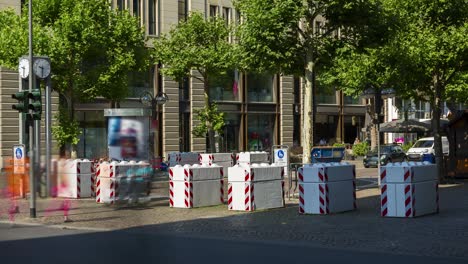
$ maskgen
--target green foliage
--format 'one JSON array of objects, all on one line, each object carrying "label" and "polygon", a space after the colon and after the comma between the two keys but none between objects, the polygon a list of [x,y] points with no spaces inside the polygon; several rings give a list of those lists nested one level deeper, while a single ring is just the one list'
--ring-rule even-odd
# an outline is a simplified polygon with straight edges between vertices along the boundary
[{"label": "green foliage", "polygon": [[331,146],[336,147],[344,147],[347,145],[344,143],[335,143]]},{"label": "green foliage", "polygon": [[154,40],[154,59],[164,65],[162,73],[173,78],[178,81],[182,81],[186,77],[194,77],[205,83],[205,89],[210,77],[224,74],[227,70],[232,69],[234,65],[234,50],[233,45],[228,42],[230,31],[223,19],[218,17],[212,17],[205,20],[204,15],[198,12],[194,12],[189,15],[186,21],[180,22],[175,27],[170,30],[169,34],[164,35]]},{"label": "green foliage", "polygon": [[353,150],[353,154],[357,156],[364,156],[368,152],[369,148],[368,144],[366,142],[362,142],[360,143],[354,144],[352,150]]},{"label": "green foliage", "polygon": [[[45,0],[33,2],[34,48],[34,54],[49,56],[51,60],[53,84],[55,90],[67,97],[67,101],[74,102],[92,100],[98,95],[114,101],[119,101],[126,97],[128,89],[128,72],[147,70],[149,63],[149,54],[145,47],[145,39],[143,31],[136,18],[132,17],[128,12],[119,12],[111,9],[108,0]],[[0,21],[2,25],[9,25],[9,27],[0,27],[0,64],[16,69],[19,57],[28,53],[28,13],[25,9],[22,15],[17,15],[10,11],[0,11]]]},{"label": "green foliage", "polygon": [[200,122],[200,124],[195,127],[192,132],[195,136],[200,137],[205,137],[210,130],[219,133],[217,134],[222,134],[225,123],[224,118],[224,113],[218,111],[218,107],[215,103],[211,103],[203,108],[195,110],[197,117]]},{"label": "green foliage", "polygon": [[413,143],[406,143],[401,146],[404,152],[406,153],[413,145]]},{"label": "green foliage", "polygon": [[65,108],[61,108],[59,112],[58,112],[56,116],[57,124],[52,126],[52,134],[57,141],[60,147],[64,146],[68,144],[75,146],[79,143],[79,137],[82,133],[79,127],[79,123],[71,118]]}]

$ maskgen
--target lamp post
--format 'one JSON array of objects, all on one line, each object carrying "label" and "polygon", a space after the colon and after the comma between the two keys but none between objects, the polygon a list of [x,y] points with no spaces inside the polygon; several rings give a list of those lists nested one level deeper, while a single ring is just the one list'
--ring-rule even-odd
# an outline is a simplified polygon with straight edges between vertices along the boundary
[{"label": "lamp post", "polygon": [[159,115],[160,111],[159,110],[160,106],[164,105],[168,100],[169,102],[169,98],[164,92],[160,92],[154,97],[153,94],[146,90],[140,98],[140,102],[145,106],[151,108],[151,123],[149,127],[149,131],[148,135],[150,136],[151,133],[154,133],[153,138],[150,142],[149,154],[150,158],[150,162],[153,170],[155,169],[154,162],[155,159],[154,154],[154,150],[156,147],[156,154],[159,155],[159,132],[160,128],[159,121]]},{"label": "lamp post", "polygon": [[378,161],[377,159],[378,172],[377,176],[378,180],[378,184],[380,187],[380,165],[381,167],[380,160],[380,122],[379,118],[382,108],[382,99],[386,99],[394,96],[396,91],[392,88],[379,89],[375,89],[375,88],[371,86],[364,91],[362,96],[367,99],[374,98],[374,111],[373,122],[376,126],[377,140],[377,153]]}]

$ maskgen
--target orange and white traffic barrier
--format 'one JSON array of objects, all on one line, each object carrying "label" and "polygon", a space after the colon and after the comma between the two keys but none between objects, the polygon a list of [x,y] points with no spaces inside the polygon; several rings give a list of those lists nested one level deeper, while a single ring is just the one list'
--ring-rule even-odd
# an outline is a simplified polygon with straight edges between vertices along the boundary
[{"label": "orange and white traffic barrier", "polygon": [[298,169],[299,191],[299,214],[328,214],[348,211],[356,209],[356,201],[355,166],[347,163],[319,163],[315,164],[308,164]]},{"label": "orange and white traffic barrier", "polygon": [[178,165],[169,168],[169,203],[170,207],[181,208],[189,208],[207,206],[216,205],[224,203],[224,191],[223,168],[214,164],[210,166],[206,164],[201,165],[196,164],[192,165]]},{"label": "orange and white traffic barrier", "polygon": [[284,169],[282,166],[263,163],[264,164],[238,165],[228,168],[228,209],[233,210],[252,211],[260,209],[266,209],[284,207],[284,183],[283,179],[284,175]]},{"label": "orange and white traffic barrier", "polygon": [[58,188],[57,196],[67,198],[77,198],[75,199],[91,197],[92,195],[92,162],[88,160],[74,159],[76,160],[59,160],[57,166],[57,182]]},{"label": "orange and white traffic barrier", "polygon": [[436,165],[426,162],[405,162],[403,163],[390,163],[386,166],[381,167],[380,173],[381,187],[381,217],[413,217],[439,212],[439,201],[438,182]]}]

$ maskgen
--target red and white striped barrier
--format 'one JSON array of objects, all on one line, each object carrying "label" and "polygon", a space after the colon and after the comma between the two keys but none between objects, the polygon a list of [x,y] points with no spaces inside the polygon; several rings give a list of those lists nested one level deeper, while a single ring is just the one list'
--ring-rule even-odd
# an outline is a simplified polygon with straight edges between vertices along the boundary
[{"label": "red and white striped barrier", "polygon": [[355,166],[344,162],[342,163],[321,163],[305,165],[298,169],[299,191],[299,214],[328,214],[348,211],[356,209],[356,201]]},{"label": "red and white striped barrier", "polygon": [[193,165],[178,165],[169,168],[169,197],[170,195],[169,203],[170,207],[183,208],[189,208],[215,205],[224,203],[224,191],[223,168],[214,164],[213,165],[203,164],[201,165],[195,164]]},{"label": "red and white striped barrier", "polygon": [[260,164],[244,165],[236,165],[232,167],[228,168],[229,175],[228,176],[228,181],[233,182],[242,182],[240,181],[248,182],[255,181],[278,180],[282,180],[284,176],[284,170],[283,166],[279,165],[272,164],[272,165],[265,163]]},{"label": "red and white striped barrier", "polygon": [[267,152],[261,151],[255,151],[253,152],[241,152],[236,155],[236,163],[239,164],[243,164],[248,165],[256,163],[268,163],[269,161],[269,156]]},{"label": "red and white striped barrier", "polygon": [[232,210],[251,211],[264,209],[279,208],[284,206],[284,189],[283,191],[284,181],[280,180],[275,180],[273,181],[247,182],[228,182],[228,209]]},{"label": "red and white striped barrier", "polygon": [[57,183],[58,187],[57,194],[58,197],[71,198],[77,198],[75,199],[91,197],[93,188],[92,185],[92,165],[91,161],[87,160],[75,159],[77,160],[59,160],[57,163]]},{"label": "red and white striped barrier", "polygon": [[439,212],[439,202],[437,174],[436,166],[434,164],[419,162],[411,162],[409,163],[391,163],[381,168],[380,174],[381,184],[381,217],[413,217]]},{"label": "red and white striped barrier", "polygon": [[354,180],[355,176],[355,167],[345,162],[340,163],[336,162],[337,163],[326,163],[308,164],[298,169],[298,175],[299,181],[307,183],[320,183],[351,180]]},{"label": "red and white striped barrier", "polygon": [[223,178],[223,168],[215,164],[210,166],[205,164],[201,165],[196,164],[192,165],[183,165],[185,166],[178,165],[169,168],[169,179],[176,181],[194,181],[213,180],[217,180]]},{"label": "red and white striped barrier", "polygon": [[176,165],[196,164],[200,163],[199,160],[199,153],[195,152],[172,152],[168,154],[168,161],[169,167],[172,167]]},{"label": "red and white striped barrier", "polygon": [[200,164],[214,165],[215,164],[219,166],[223,167],[223,173],[226,177],[228,174],[228,168],[234,165],[234,157],[233,159],[234,154],[232,153],[201,153],[203,154],[199,154],[199,160]]},{"label": "red and white striped barrier", "polygon": [[141,199],[149,196],[150,186],[149,176],[151,171],[150,163],[130,161],[131,162],[102,162],[97,166],[95,182],[96,198],[96,202],[99,203],[113,204],[119,202],[131,202],[135,200]]},{"label": "red and white striped barrier", "polygon": [[216,180],[192,181],[181,181],[169,180],[169,203],[170,207],[179,208],[190,208],[216,205],[224,203],[224,195],[223,186],[224,182],[221,178]]},{"label": "red and white striped barrier", "polygon": [[304,214],[328,214],[348,211],[356,209],[355,183],[353,179],[350,181],[343,181],[324,183],[299,183],[299,213]]},{"label": "red and white striped barrier", "polygon": [[283,180],[284,174],[284,170],[283,166],[263,163],[264,164],[240,165],[236,165],[233,167],[228,168],[229,173],[228,178],[228,210],[234,210],[251,211],[259,209],[266,209],[282,207],[284,206],[284,184]]}]

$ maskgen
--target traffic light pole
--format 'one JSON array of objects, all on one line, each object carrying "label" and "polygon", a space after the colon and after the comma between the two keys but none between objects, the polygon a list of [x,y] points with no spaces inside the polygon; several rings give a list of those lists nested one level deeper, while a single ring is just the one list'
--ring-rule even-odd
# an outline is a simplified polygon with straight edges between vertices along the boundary
[{"label": "traffic light pole", "polygon": [[46,132],[46,165],[45,163],[46,169],[46,181],[47,191],[46,189],[47,196],[51,196],[50,192],[51,188],[50,184],[51,172],[51,143],[52,139],[51,134],[51,110],[52,112],[51,103],[51,78],[49,77],[46,81],[45,101],[46,101],[45,107],[46,111],[45,110],[46,118],[45,128]]},{"label": "traffic light pole", "polygon": [[[36,188],[35,165],[34,167],[35,161],[34,157],[35,153],[34,145],[38,141],[34,142],[33,128],[32,126],[33,122],[30,122],[29,131],[29,140],[30,144],[29,155],[29,161],[30,165],[29,169],[30,175],[30,218],[36,218]],[[33,91],[35,78],[33,71],[33,36],[32,13],[32,0],[29,0],[28,8],[29,20],[28,25],[29,23],[29,67],[30,71],[29,76],[29,90],[30,94]]]}]

